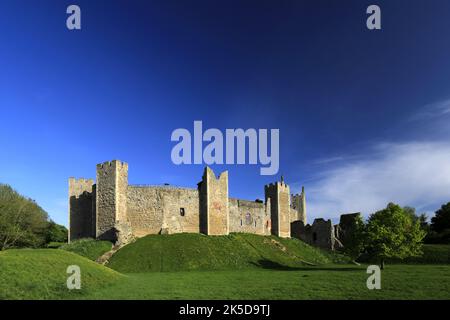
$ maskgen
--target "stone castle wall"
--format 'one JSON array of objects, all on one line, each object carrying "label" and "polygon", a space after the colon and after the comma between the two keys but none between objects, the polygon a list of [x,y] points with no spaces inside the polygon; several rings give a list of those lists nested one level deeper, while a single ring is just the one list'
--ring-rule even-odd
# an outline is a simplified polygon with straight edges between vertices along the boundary
[{"label": "stone castle wall", "polygon": [[88,237],[95,237],[95,191],[94,180],[90,179],[81,179],[69,178],[69,240]]},{"label": "stone castle wall", "polygon": [[252,233],[262,235],[270,235],[270,210],[266,212],[266,207],[265,203],[229,198],[229,214],[230,232],[235,232]]},{"label": "stone castle wall", "polygon": [[144,187],[128,185],[127,203],[128,209],[127,214],[134,234],[138,237],[148,234],[169,233],[179,233],[184,232],[197,233],[200,231],[199,216],[199,194],[197,189],[165,187]]},{"label": "stone castle wall", "polygon": [[274,234],[281,237],[290,237],[290,222],[299,218],[299,209],[291,206],[291,198],[288,185],[283,182],[278,182],[265,187],[265,202],[228,198],[228,173],[224,172],[217,177],[210,168],[206,167],[201,181],[196,189],[165,186],[144,186],[128,185],[128,164],[115,160],[97,165],[97,184],[88,179],[69,179],[69,212],[71,240],[84,237],[92,237],[121,242],[125,242],[134,237],[141,237],[148,234],[194,233],[201,232],[208,235],[226,235],[230,232],[241,232],[265,235]]}]

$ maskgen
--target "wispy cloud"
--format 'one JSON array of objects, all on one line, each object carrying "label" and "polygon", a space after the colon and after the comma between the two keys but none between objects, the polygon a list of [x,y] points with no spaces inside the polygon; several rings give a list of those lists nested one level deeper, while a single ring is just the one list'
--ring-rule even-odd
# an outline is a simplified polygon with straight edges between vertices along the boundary
[{"label": "wispy cloud", "polygon": [[450,201],[450,143],[436,142],[414,142],[397,144],[387,143],[376,145],[372,151],[372,157],[346,162],[338,162],[334,168],[321,173],[320,178],[308,185],[307,193],[310,222],[315,217],[337,218],[341,213],[352,212],[361,212],[366,216],[386,206],[387,202],[395,202],[403,206],[407,205],[415,207],[419,210],[433,210],[438,208],[442,203]]},{"label": "wispy cloud", "polygon": [[416,113],[411,116],[409,120],[412,121],[428,120],[441,117],[450,115],[450,99],[446,99],[448,100],[444,100],[431,104],[425,106],[420,110]]}]

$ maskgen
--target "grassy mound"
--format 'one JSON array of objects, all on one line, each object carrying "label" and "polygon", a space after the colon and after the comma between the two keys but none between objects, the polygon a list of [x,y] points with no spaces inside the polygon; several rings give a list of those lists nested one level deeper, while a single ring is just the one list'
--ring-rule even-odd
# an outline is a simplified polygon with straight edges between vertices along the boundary
[{"label": "grassy mound", "polygon": [[[111,284],[123,276],[113,270],[95,263],[85,258],[75,254],[61,250],[49,249],[13,249],[0,252],[0,300],[5,299],[41,299],[80,298],[87,294],[105,287]],[[80,267],[81,273],[81,290],[67,290],[66,280],[71,275],[67,273],[67,267],[71,265],[76,265]]]},{"label": "grassy mound", "polygon": [[126,246],[113,255],[108,265],[112,269],[126,273],[165,271],[208,270],[229,270],[255,268],[264,268],[285,270],[311,264],[323,264],[335,262],[341,257],[312,247],[296,239],[283,239],[272,236],[261,236],[249,234],[233,234],[226,236],[207,236],[200,234],[175,234],[173,235],[150,235],[142,238],[133,243]]},{"label": "grassy mound", "polygon": [[73,241],[69,244],[62,245],[60,248],[66,251],[72,252],[87,258],[94,261],[99,257],[105,253],[111,250],[112,246],[112,243],[108,241],[103,241],[91,239],[81,239],[79,240]]}]

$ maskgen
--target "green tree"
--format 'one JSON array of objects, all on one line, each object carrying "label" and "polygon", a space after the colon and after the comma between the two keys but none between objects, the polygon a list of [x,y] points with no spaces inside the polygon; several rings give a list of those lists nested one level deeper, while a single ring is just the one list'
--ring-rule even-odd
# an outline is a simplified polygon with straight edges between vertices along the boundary
[{"label": "green tree", "polygon": [[379,259],[381,268],[383,270],[386,258],[396,258],[403,259],[407,257],[420,255],[423,252],[421,251],[422,241],[426,233],[422,229],[418,220],[414,221],[411,215],[399,206],[390,202],[386,208],[375,213],[369,217],[367,228],[367,244],[369,252]]},{"label": "green tree", "polygon": [[416,209],[412,207],[405,206],[403,209],[404,210],[406,214],[410,215],[413,220],[413,222],[419,221],[422,230],[423,230],[428,234],[430,230],[430,227],[427,220],[428,220],[426,213],[422,213],[419,215],[416,214]]},{"label": "green tree", "polygon": [[45,243],[46,237],[46,230],[48,226],[48,216],[46,212],[32,200],[24,197],[19,194],[9,186],[0,184],[0,251],[12,247],[36,247],[41,246]]},{"label": "green tree", "polygon": [[66,227],[62,225],[56,224],[55,222],[51,221],[50,221],[47,228],[46,233],[46,243],[55,242],[67,242],[68,238],[68,231]]},{"label": "green tree", "polygon": [[349,232],[347,233],[343,242],[344,247],[343,252],[347,255],[352,258],[353,262],[356,263],[356,260],[359,258],[365,247],[366,241],[366,227],[362,218],[361,215],[357,215],[349,227]]},{"label": "green tree", "polygon": [[435,212],[435,216],[431,218],[431,229],[436,232],[439,233],[443,232],[448,229],[450,229],[450,201],[446,204],[442,205],[440,209]]}]

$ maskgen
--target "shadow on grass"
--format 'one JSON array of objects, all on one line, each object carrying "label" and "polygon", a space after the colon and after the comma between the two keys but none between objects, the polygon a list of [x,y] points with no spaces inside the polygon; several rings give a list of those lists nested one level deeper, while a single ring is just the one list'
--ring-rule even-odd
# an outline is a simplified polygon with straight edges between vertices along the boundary
[{"label": "shadow on grass", "polygon": [[264,269],[268,269],[284,271],[360,271],[365,269],[360,267],[346,266],[339,267],[313,266],[304,266],[294,267],[283,265],[277,262],[272,261],[267,259],[262,259],[256,263],[251,263],[256,266]]}]

